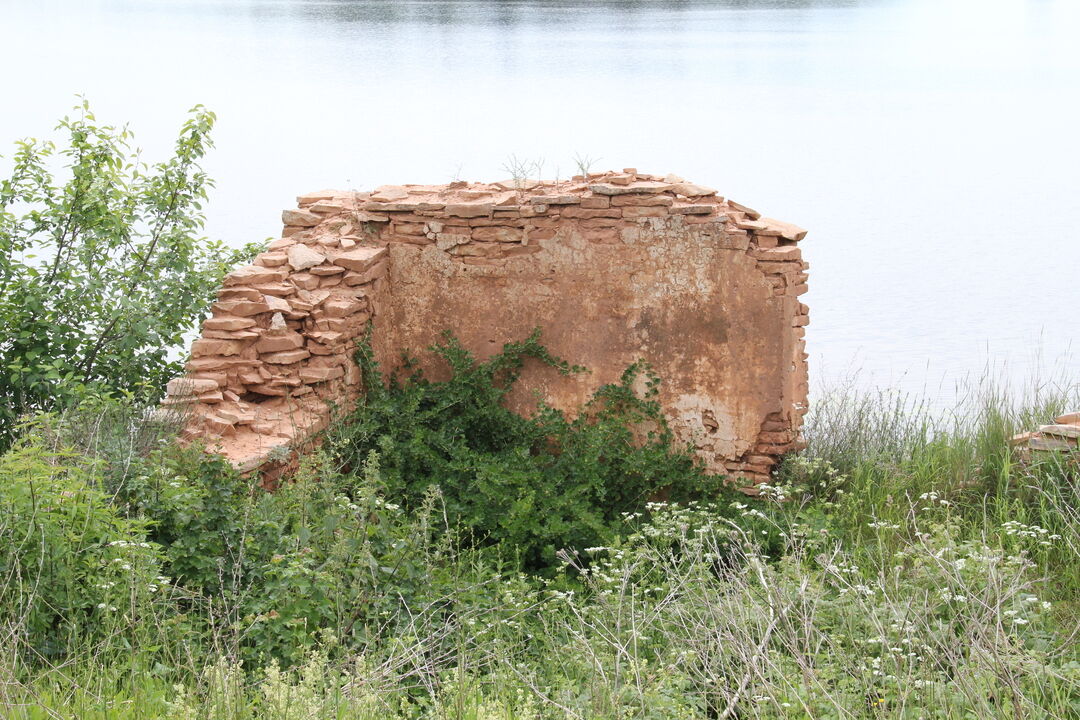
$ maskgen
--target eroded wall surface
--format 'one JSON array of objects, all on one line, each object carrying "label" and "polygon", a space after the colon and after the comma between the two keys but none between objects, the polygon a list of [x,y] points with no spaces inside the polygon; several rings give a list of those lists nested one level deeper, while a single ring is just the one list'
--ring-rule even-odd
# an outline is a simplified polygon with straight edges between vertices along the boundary
[{"label": "eroded wall surface", "polygon": [[187,376],[171,382],[166,405],[189,410],[188,437],[200,437],[244,469],[271,467],[328,423],[330,406],[346,404],[359,390],[359,371],[351,359],[357,340],[371,324],[373,348],[384,369],[393,369],[404,351],[419,357],[429,377],[445,372],[425,350],[448,329],[481,358],[539,328],[552,352],[592,372],[565,377],[539,365],[527,368],[512,399],[516,410],[529,412],[537,391],[558,407],[572,410],[639,358],[647,360],[662,379],[660,400],[679,439],[691,443],[709,468],[730,473],[748,485],[765,480],[780,455],[797,447],[808,389],[803,335],[809,311],[798,299],[806,290],[807,267],[796,244],[806,233],[674,176],[657,177],[629,170],[549,183],[523,181],[437,186],[386,186],[370,193],[327,191],[300,196],[298,208],[283,212],[284,232],[252,265],[231,272],[191,354]]}]

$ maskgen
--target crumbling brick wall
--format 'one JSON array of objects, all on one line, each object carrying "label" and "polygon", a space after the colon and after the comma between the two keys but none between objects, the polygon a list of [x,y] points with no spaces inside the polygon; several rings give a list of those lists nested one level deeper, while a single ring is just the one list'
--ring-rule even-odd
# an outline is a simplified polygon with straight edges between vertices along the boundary
[{"label": "crumbling brick wall", "polygon": [[527,413],[538,390],[556,408],[577,408],[600,384],[615,381],[628,365],[643,357],[662,378],[660,400],[679,440],[692,444],[706,465],[752,484],[765,480],[781,454],[798,447],[808,388],[803,336],[809,310],[797,299],[806,291],[807,267],[796,244],[806,233],[674,176],[658,177],[627,170],[550,183],[515,181],[492,184],[453,183],[443,186],[387,186],[370,193],[327,191],[300,196],[298,208],[283,211],[284,232],[253,264],[230,273],[191,353],[187,375],[170,383],[165,405],[189,410],[187,436],[203,438],[245,470],[267,466],[327,425],[331,406],[343,406],[360,390],[360,374],[352,358],[356,340],[371,326],[373,351],[385,370],[394,368],[404,350],[420,357],[430,378],[444,371],[421,352],[448,329],[481,358],[541,327],[545,344],[556,354],[592,372],[566,377],[541,366],[527,368],[510,402]]}]

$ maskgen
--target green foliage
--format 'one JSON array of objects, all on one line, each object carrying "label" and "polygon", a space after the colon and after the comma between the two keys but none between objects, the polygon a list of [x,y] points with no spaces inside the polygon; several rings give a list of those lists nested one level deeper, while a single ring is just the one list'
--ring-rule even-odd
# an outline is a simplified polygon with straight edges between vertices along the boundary
[{"label": "green foliage", "polygon": [[33,651],[50,657],[60,655],[74,639],[99,638],[127,624],[138,622],[161,585],[159,548],[145,541],[143,522],[126,518],[96,486],[94,468],[70,453],[53,452],[38,442],[25,442],[0,456],[0,626],[24,637]]},{"label": "green foliage", "polygon": [[[75,118],[65,118],[58,127],[67,135],[67,145],[58,148],[52,141],[18,141],[10,175],[0,181],[0,326],[7,328],[0,342],[0,450],[12,443],[18,414],[63,408],[90,393],[132,394],[152,400],[181,368],[176,349],[207,307],[227,268],[254,254],[253,246],[232,250],[201,237],[204,199],[211,182],[198,164],[211,145],[209,134],[215,121],[213,113],[196,106],[182,128],[172,158],[150,166],[129,145],[130,131],[98,123],[84,100]],[[55,176],[51,167],[64,163],[64,177]]]},{"label": "green foliage", "polygon": [[200,449],[169,446],[140,462],[141,471],[134,473],[117,491],[117,500],[124,502],[128,514],[148,521],[148,537],[163,548],[168,573],[186,586],[211,596],[235,593],[243,584],[249,571],[245,556],[245,539],[250,531],[248,517],[253,501],[264,493],[219,456],[204,454]]},{"label": "green foliage", "polygon": [[344,477],[327,471],[317,457],[308,462],[295,481],[262,498],[252,518],[256,533],[253,587],[243,606],[243,639],[250,658],[260,662],[272,657],[289,665],[302,661],[321,635],[328,633],[347,649],[358,648],[401,623],[405,606],[421,606],[424,598],[440,592],[454,558],[441,557],[442,566],[432,560],[440,547],[433,542],[431,528],[435,497],[431,497],[411,516],[378,495],[378,459],[372,454],[359,477]]},{"label": "green foliage", "polygon": [[163,571],[201,599],[219,604],[221,615],[212,631],[221,633],[235,653],[256,665],[271,659],[289,666],[303,659],[323,632],[329,632],[347,648],[356,648],[402,620],[403,604],[418,605],[458,579],[446,529],[436,534],[433,523],[442,510],[437,495],[431,493],[411,515],[381,497],[378,458],[372,453],[359,474],[346,476],[331,471],[318,455],[309,456],[293,480],[271,493],[253,484],[221,459],[192,448],[167,447],[140,461],[140,467],[116,492],[116,499],[130,516],[143,519],[149,540],[162,548]]},{"label": "green foliage", "polygon": [[[492,533],[466,522],[470,505],[448,493],[469,486],[470,476],[408,488],[408,467],[457,472],[439,444],[455,438],[479,458],[524,438],[553,455],[537,467],[561,463],[569,447],[589,456],[559,430],[575,420],[546,419],[544,406],[521,425],[501,426],[500,404],[520,370],[544,352],[534,338],[513,346],[489,369],[462,354],[454,378],[440,385],[416,377],[372,388],[376,402],[415,402],[401,417],[416,441],[390,461],[356,450],[343,470],[331,444],[306,459],[294,481],[267,493],[212,456],[166,446],[109,403],[43,420],[0,460],[0,713],[5,717],[333,720],[341,718],[535,720],[656,718],[819,718],[967,720],[986,717],[1067,718],[1080,716],[1080,652],[1074,639],[1080,608],[1075,560],[1080,542],[1080,471],[1068,454],[1018,464],[1004,443],[1019,419],[996,408],[971,425],[877,438],[865,416],[830,437],[809,426],[812,453],[791,458],[761,496],[685,503],[644,502],[608,527],[603,544],[561,546],[558,565],[524,573],[514,534],[492,543]],[[637,446],[664,428],[625,408],[649,402],[632,391],[650,380],[635,369],[581,413],[602,427],[605,411],[625,421],[600,440]],[[502,445],[465,437],[468,427],[503,433]],[[922,425],[897,416],[896,429]]]},{"label": "green foliage", "polygon": [[551,565],[558,548],[597,545],[617,530],[624,514],[640,510],[646,501],[662,493],[675,501],[726,492],[721,478],[706,474],[687,451],[673,447],[673,438],[657,401],[659,379],[641,362],[629,366],[618,383],[604,385],[573,418],[541,401],[530,418],[508,410],[505,400],[528,360],[545,364],[564,374],[583,371],[552,355],[541,344],[538,330],[524,341],[505,345],[502,352],[480,363],[450,335],[432,349],[450,366],[451,379],[433,383],[416,371],[403,381],[393,378],[385,384],[367,348],[358,353],[367,388],[358,406],[329,437],[328,449],[345,467],[358,467],[372,450],[381,457],[381,474],[387,497],[414,509],[433,485],[442,491],[451,526],[461,526],[476,538],[519,552],[525,567],[535,569]]}]

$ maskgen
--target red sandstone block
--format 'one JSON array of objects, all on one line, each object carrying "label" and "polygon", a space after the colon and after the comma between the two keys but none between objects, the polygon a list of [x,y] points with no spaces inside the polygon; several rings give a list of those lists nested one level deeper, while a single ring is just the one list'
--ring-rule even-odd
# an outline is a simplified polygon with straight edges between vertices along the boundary
[{"label": "red sandstone block", "polygon": [[758,212],[748,207],[729,199],[727,201],[727,205],[734,210],[744,213],[750,220],[757,220],[762,216]]},{"label": "red sandstone block", "polygon": [[338,265],[322,265],[310,268],[308,272],[315,276],[322,278],[328,276],[340,274],[345,272],[345,268]]},{"label": "red sandstone block", "polygon": [[325,344],[331,345],[335,345],[340,343],[347,338],[343,332],[329,331],[312,331],[309,335],[311,338]]},{"label": "red sandstone block", "polygon": [[431,218],[438,215],[438,213],[430,212],[417,212],[415,213],[395,213],[393,217],[393,222],[391,229],[399,223],[415,223],[424,224],[431,222]]},{"label": "red sandstone block", "polygon": [[228,301],[224,302],[218,302],[212,305],[212,310],[217,314],[240,316],[245,317],[262,313],[269,312],[270,309],[266,302],[236,301]]},{"label": "red sandstone block", "polygon": [[288,261],[288,257],[283,253],[265,253],[255,258],[252,263],[265,268],[277,268],[282,266]]},{"label": "red sandstone block", "polygon": [[281,297],[289,296],[295,294],[296,288],[293,284],[286,282],[280,282],[276,283],[266,283],[254,285],[252,288],[265,295],[271,295]]},{"label": "red sandstone block", "polygon": [[519,228],[524,227],[529,220],[524,219],[490,218],[485,217],[467,220],[470,228],[487,227],[514,227]]},{"label": "red sandstone block", "polygon": [[341,377],[345,374],[343,368],[338,365],[333,367],[309,367],[300,369],[300,377],[303,382],[310,383],[321,383]]},{"label": "red sandstone block", "polygon": [[262,355],[261,360],[269,363],[286,365],[295,363],[307,358],[311,355],[307,350],[301,349],[296,349]]},{"label": "red sandstone block", "polygon": [[307,193],[296,197],[297,204],[302,207],[324,200],[331,200],[339,195],[339,191],[328,189]]},{"label": "red sandstone block", "polygon": [[631,226],[620,218],[597,217],[599,218],[585,219],[581,220],[577,223],[578,227],[591,229],[617,227],[626,227]]},{"label": "red sandstone block", "polygon": [[312,204],[306,208],[310,212],[322,215],[339,213],[345,209],[346,205],[341,201],[335,201],[332,199],[323,199]]},{"label": "red sandstone block", "polygon": [[788,275],[792,277],[797,274],[799,269],[797,263],[759,261],[757,264],[758,269],[764,273],[772,275]]},{"label": "red sandstone block", "polygon": [[320,289],[334,288],[342,283],[344,275],[334,275],[321,278]]},{"label": "red sandstone block", "polygon": [[387,261],[383,261],[373,266],[365,272],[353,273],[347,273],[344,278],[344,283],[349,286],[355,286],[369,283],[385,275],[388,265]]},{"label": "red sandstone block", "polygon": [[244,341],[256,339],[260,337],[260,333],[249,330],[223,331],[215,330],[204,330],[202,336],[204,338],[210,339],[229,340]]},{"label": "red sandstone block", "polygon": [[387,255],[385,248],[358,247],[340,254],[333,258],[332,263],[355,272],[363,272],[371,268]]},{"label": "red sandstone block", "polygon": [[218,339],[201,338],[192,342],[191,351],[192,357],[220,356],[228,356],[239,355],[246,343],[238,341]]},{"label": "red sandstone block", "polygon": [[291,276],[289,279],[295,287],[308,290],[312,290],[318,287],[320,279],[308,273],[298,273]]},{"label": "red sandstone block", "polygon": [[[256,393],[262,395],[273,397],[284,397],[287,393],[286,387],[271,385],[267,383],[259,384],[248,385],[246,388],[247,391]],[[258,433],[257,426],[253,425],[253,427]]]},{"label": "red sandstone block", "polygon": [[366,323],[370,317],[368,313],[359,313],[347,318],[322,318],[315,320],[314,329],[320,331],[328,331],[348,333],[352,334]]},{"label": "red sandstone block", "polygon": [[221,330],[225,331],[234,330],[240,330],[256,326],[255,320],[245,317],[237,317],[221,316],[210,318],[204,321],[202,326],[204,330]]},{"label": "red sandstone block", "polygon": [[682,204],[672,205],[670,209],[670,214],[687,215],[694,215],[709,216],[714,214],[716,208],[714,205],[698,204],[692,204],[688,205]]},{"label": "red sandstone block", "polygon": [[[725,224],[724,216],[704,215],[685,215],[680,215],[682,223],[686,225],[711,225],[732,236],[739,235],[729,230]],[[749,245],[749,236],[744,236],[747,238],[741,242],[745,245]]]},{"label": "red sandstone block", "polygon": [[612,207],[643,207],[660,206],[669,207],[673,205],[674,199],[669,195],[623,195],[611,198],[610,202]]},{"label": "red sandstone block", "polygon": [[604,209],[610,207],[611,201],[609,197],[600,196],[581,198],[580,207],[586,209]]},{"label": "red sandstone block", "polygon": [[426,234],[426,230],[423,223],[398,222],[392,222],[390,228],[393,233],[401,235],[422,236]]},{"label": "red sandstone block", "polygon": [[448,216],[468,218],[489,216],[493,213],[494,205],[490,204],[447,204],[444,211]]},{"label": "red sandstone block", "polygon": [[583,198],[577,195],[563,194],[565,195],[538,195],[530,197],[529,202],[534,205],[570,205],[579,204]]},{"label": "red sandstone block", "polygon": [[283,335],[277,336],[269,336],[265,337],[255,344],[256,351],[260,353],[273,353],[301,348],[304,344],[304,338],[298,333],[294,332],[290,332]]},{"label": "red sandstone block", "polygon": [[787,240],[795,242],[802,240],[807,234],[806,230],[793,224],[769,218],[762,218],[762,222],[766,224],[770,233],[778,235]]},{"label": "red sandstone block", "polygon": [[790,245],[771,248],[758,247],[750,249],[750,255],[756,259],[766,261],[791,262],[801,262],[801,249],[796,246]]},{"label": "red sandstone block", "polygon": [[224,398],[222,391],[218,390],[205,393],[202,393],[197,396],[200,403],[213,404],[223,402]]},{"label": "red sandstone block", "polygon": [[218,292],[218,300],[229,301],[243,300],[256,301],[260,301],[263,294],[253,287],[236,286],[223,288]]},{"label": "red sandstone block", "polygon": [[233,423],[215,414],[206,417],[202,422],[205,428],[214,435],[221,436],[228,436],[234,434],[235,431]]},{"label": "red sandstone block", "polygon": [[422,236],[402,235],[392,234],[384,237],[385,240],[392,243],[400,243],[414,245],[429,245],[433,243],[434,239],[426,235]]},{"label": "red sandstone block", "polygon": [[210,371],[216,371],[227,370],[231,368],[244,367],[253,365],[258,361],[242,358],[202,357],[189,360],[185,365],[186,370],[200,373]]},{"label": "red sandstone block", "polygon": [[363,304],[355,301],[343,300],[328,300],[322,304],[323,313],[325,317],[336,318],[346,317],[362,310],[364,306]]},{"label": "red sandstone block", "polygon": [[292,209],[287,209],[283,211],[281,216],[283,224],[287,226],[312,227],[318,225],[322,219],[320,216],[306,210]]},{"label": "red sandstone block", "polygon": [[167,394],[172,397],[190,397],[202,393],[211,392],[217,390],[219,386],[218,382],[208,379],[201,379],[184,377],[170,380],[167,385]]},{"label": "red sandstone block", "polygon": [[272,241],[268,246],[268,251],[274,251],[286,249],[296,243],[296,240],[291,238],[280,238]]},{"label": "red sandstone block", "polygon": [[604,209],[591,209],[570,207],[563,209],[561,216],[567,218],[619,218],[623,216],[619,209],[612,208]]},{"label": "red sandstone block", "polygon": [[511,227],[477,227],[472,230],[471,236],[473,240],[480,241],[488,241],[504,243],[521,243],[524,239],[525,235],[522,229]]},{"label": "red sandstone block", "polygon": [[287,275],[287,271],[279,269],[274,269],[253,265],[249,265],[233,271],[224,277],[223,284],[226,287],[241,285],[248,285],[261,282],[278,282],[284,280]]},{"label": "red sandstone block", "polygon": [[755,446],[754,451],[757,454],[774,455],[778,456],[790,452],[796,448],[795,443],[775,444],[771,444],[761,443]]},{"label": "red sandstone block", "polygon": [[766,455],[756,455],[752,454],[747,456],[745,459],[746,463],[753,465],[762,465],[767,467],[776,463],[777,459],[774,457]]},{"label": "red sandstone block", "polygon": [[522,226],[526,228],[557,228],[566,225],[559,218],[549,217],[537,217],[533,218],[529,218]]},{"label": "red sandstone block", "polygon": [[782,431],[778,432],[761,432],[758,437],[759,443],[782,444],[791,442],[793,437],[790,431]]},{"label": "red sandstone block", "polygon": [[215,410],[215,414],[220,418],[228,422],[235,424],[249,424],[255,421],[256,415],[254,411],[245,409],[233,405],[220,407]]}]

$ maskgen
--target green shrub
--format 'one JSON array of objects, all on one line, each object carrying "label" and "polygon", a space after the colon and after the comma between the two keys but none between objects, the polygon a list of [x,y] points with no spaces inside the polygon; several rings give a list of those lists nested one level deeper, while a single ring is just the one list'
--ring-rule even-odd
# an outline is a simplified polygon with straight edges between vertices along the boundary
[{"label": "green shrub", "polygon": [[233,594],[246,582],[249,571],[245,545],[250,534],[250,512],[256,497],[266,493],[259,486],[241,475],[222,457],[205,453],[198,447],[185,448],[169,446],[141,460],[142,472],[134,474],[119,491],[118,498],[125,501],[129,515],[146,519],[151,539],[162,547],[168,573],[185,586],[210,596],[219,596]]},{"label": "green shrub", "polygon": [[343,649],[355,649],[404,621],[403,606],[418,607],[439,597],[462,576],[446,527],[436,533],[433,523],[443,509],[433,493],[410,514],[381,497],[378,458],[373,452],[357,474],[345,476],[332,471],[318,454],[306,457],[297,475],[273,492],[267,492],[231,467],[224,459],[190,448],[167,447],[146,457],[117,495],[129,514],[142,519],[152,540],[161,546],[165,572],[198,598],[180,603],[189,608],[210,604],[217,609],[205,629],[236,656],[256,667],[271,659],[289,666],[301,660],[325,631],[338,638]]},{"label": "green shrub", "polygon": [[[172,158],[149,167],[129,145],[130,131],[100,124],[83,101],[75,119],[65,118],[59,126],[68,136],[66,147],[30,139],[18,143],[9,176],[0,179],[0,324],[5,333],[0,342],[0,451],[11,443],[19,415],[68,407],[88,394],[133,395],[153,401],[160,395],[167,381],[182,371],[182,357],[175,352],[208,306],[228,268],[254,254],[254,245],[235,250],[202,238],[202,205],[211,182],[198,164],[212,144],[209,135],[216,117],[197,106],[182,127]],[[52,170],[56,154],[66,167],[60,178]]]},{"label": "green shrub", "polygon": [[392,631],[406,619],[405,607],[418,607],[439,594],[458,576],[454,555],[448,551],[437,557],[440,547],[433,540],[431,524],[436,498],[431,496],[409,516],[400,507],[383,499],[378,491],[378,458],[372,453],[358,477],[343,477],[327,470],[318,455],[308,459],[293,481],[261,497],[251,516],[251,539],[248,546],[252,571],[251,586],[240,607],[246,658],[262,663],[269,657],[289,665],[301,661],[322,634],[329,633],[349,651]]},{"label": "green shrub", "polygon": [[0,456],[0,626],[17,637],[25,647],[46,657],[55,657],[82,640],[96,640],[118,629],[143,622],[151,604],[164,594],[169,579],[161,576],[159,547],[146,541],[144,521],[126,518],[108,495],[100,492],[94,466],[68,453],[53,451],[34,441],[25,441]]},{"label": "green shrub", "polygon": [[[558,548],[593,546],[618,530],[624,513],[640,510],[648,500],[662,493],[675,501],[727,492],[721,478],[706,473],[687,450],[676,448],[656,398],[659,379],[642,363],[631,364],[618,383],[602,386],[573,418],[540,401],[531,418],[511,412],[504,402],[527,361],[540,362],[565,374],[583,371],[552,355],[540,343],[538,330],[523,342],[505,344],[502,352],[480,363],[450,335],[432,350],[448,364],[453,375],[445,382],[431,382],[415,371],[402,381],[395,377],[385,382],[367,348],[357,353],[366,381],[365,394],[354,411],[329,435],[327,446],[343,467],[359,467],[370,451],[378,451],[386,497],[414,509],[431,486],[441,488],[451,526],[459,525],[475,539],[518,551],[523,567],[535,569],[551,566]],[[646,385],[643,397],[633,390],[640,379]]]}]

